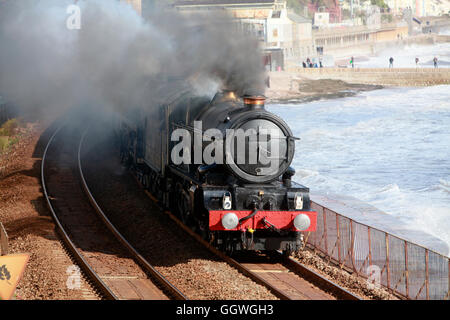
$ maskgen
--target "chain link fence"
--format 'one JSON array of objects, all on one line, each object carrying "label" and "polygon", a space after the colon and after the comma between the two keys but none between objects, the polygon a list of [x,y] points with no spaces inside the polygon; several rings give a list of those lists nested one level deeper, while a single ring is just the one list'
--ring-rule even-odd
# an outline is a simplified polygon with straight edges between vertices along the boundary
[{"label": "chain link fence", "polygon": [[313,201],[311,206],[317,213],[317,230],[307,235],[307,245],[323,253],[342,268],[349,269],[375,285],[380,285],[405,298],[412,299],[438,300],[449,299],[450,289],[449,258],[424,247],[412,243],[388,233],[353,220],[337,213]]}]

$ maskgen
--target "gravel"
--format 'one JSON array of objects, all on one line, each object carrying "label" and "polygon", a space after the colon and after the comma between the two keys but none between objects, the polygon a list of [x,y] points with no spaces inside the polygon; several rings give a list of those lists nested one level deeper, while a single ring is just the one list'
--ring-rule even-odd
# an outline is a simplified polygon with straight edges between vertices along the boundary
[{"label": "gravel", "polygon": [[331,280],[340,286],[366,300],[397,300],[399,299],[383,288],[370,283],[367,280],[349,273],[345,270],[333,265],[317,254],[307,249],[306,250],[295,252],[293,258],[325,277]]},{"label": "gravel", "polygon": [[19,282],[16,292],[16,299],[56,299],[60,300],[73,299],[98,299],[88,283],[81,277],[81,290],[69,290],[66,284],[68,279],[67,268],[74,264],[55,232],[55,227],[47,209],[40,185],[40,168],[42,152],[51,130],[44,132],[45,125],[34,123],[27,126],[21,134],[20,140],[13,147],[7,156],[2,155],[2,163],[7,165],[0,175],[0,220],[4,225],[9,237],[9,254],[30,253],[30,258],[25,270],[23,277]]},{"label": "gravel", "polygon": [[138,185],[134,178],[120,164],[116,152],[111,148],[111,144],[104,141],[94,142],[94,137],[99,135],[91,132],[87,141],[86,149],[91,150],[83,160],[84,165],[83,169],[89,186],[96,200],[113,223],[125,237],[153,266],[190,299],[222,300],[273,299],[278,299],[264,287],[256,283],[213,255],[205,248],[188,235],[164,214],[160,210]]},{"label": "gravel", "polygon": [[[158,270],[191,299],[228,299],[233,300],[258,299],[278,299],[265,288],[255,283],[224,262],[214,256],[183,231],[165,215],[156,206],[137,185],[136,181],[119,163],[115,152],[105,144],[92,149],[88,156],[91,161],[85,169],[89,184],[100,205],[124,235]],[[68,279],[67,268],[74,264],[55,232],[55,227],[47,209],[40,187],[40,158],[50,131],[44,132],[43,125],[37,124],[28,125],[22,132],[20,140],[6,156],[2,156],[3,169],[0,175],[0,220],[4,225],[9,236],[9,253],[30,253],[30,260],[16,290],[16,299],[97,299],[99,298],[81,275],[81,290],[69,290],[66,284]],[[331,279],[348,290],[367,299],[398,299],[383,288],[376,287],[365,280],[335,266],[311,251],[307,250],[294,254],[296,259],[326,277]],[[92,148],[95,144],[92,138],[88,147]]]}]

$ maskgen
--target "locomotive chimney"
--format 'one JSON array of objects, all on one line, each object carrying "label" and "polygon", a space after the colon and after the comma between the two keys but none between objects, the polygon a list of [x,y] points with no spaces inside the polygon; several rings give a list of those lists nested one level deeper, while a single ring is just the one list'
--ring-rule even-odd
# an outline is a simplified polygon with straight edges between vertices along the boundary
[{"label": "locomotive chimney", "polygon": [[243,97],[244,105],[253,109],[262,108],[264,108],[265,104],[266,97],[263,95],[255,91],[249,90]]}]

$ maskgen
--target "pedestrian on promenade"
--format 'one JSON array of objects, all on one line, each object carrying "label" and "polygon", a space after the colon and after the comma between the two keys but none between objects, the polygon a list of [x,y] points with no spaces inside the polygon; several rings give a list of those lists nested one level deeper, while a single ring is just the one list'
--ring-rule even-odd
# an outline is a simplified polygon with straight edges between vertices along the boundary
[{"label": "pedestrian on promenade", "polygon": [[307,67],[305,62],[304,61],[302,62],[303,68],[306,68]]},{"label": "pedestrian on promenade", "polygon": [[393,68],[393,64],[394,60],[393,57],[390,57],[389,62],[389,68]]},{"label": "pedestrian on promenade", "polygon": [[350,62],[350,63],[353,69],[354,67],[354,58],[352,55]]},{"label": "pedestrian on promenade", "polygon": [[434,68],[438,68],[438,66],[437,61],[438,61],[437,57],[434,57],[433,61],[434,65]]},{"label": "pedestrian on promenade", "polygon": [[311,67],[311,61],[309,57],[308,57],[306,61],[307,67]]},{"label": "pedestrian on promenade", "polygon": [[416,69],[418,67],[419,59],[417,56],[415,59]]},{"label": "pedestrian on promenade", "polygon": [[323,68],[322,59],[320,59],[319,62],[320,68]]}]

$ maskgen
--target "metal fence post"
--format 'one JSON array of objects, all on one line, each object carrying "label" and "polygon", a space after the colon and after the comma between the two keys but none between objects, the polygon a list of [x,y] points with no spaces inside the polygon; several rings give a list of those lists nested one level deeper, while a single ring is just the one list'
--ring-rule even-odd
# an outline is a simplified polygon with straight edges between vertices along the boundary
[{"label": "metal fence post", "polygon": [[337,233],[338,249],[338,255],[339,265],[341,262],[341,254],[340,237],[339,220],[339,215],[336,214],[336,225]]},{"label": "metal fence post", "polygon": [[[318,230],[319,226],[319,222],[317,220],[317,230],[314,235],[313,240],[314,238],[314,245],[315,249],[319,247],[320,247],[321,242],[319,238],[319,234]],[[319,208],[315,209],[315,211],[317,211],[317,214],[319,218]],[[322,206],[322,215],[324,210]],[[318,206],[320,205],[318,204],[317,204]]]},{"label": "metal fence post", "polygon": [[4,228],[3,224],[0,222],[0,255],[7,255],[8,253],[8,236],[5,229]]},{"label": "metal fence post", "polygon": [[407,245],[407,241],[404,241],[405,249],[405,279],[406,293],[406,297],[409,297],[409,282],[408,265],[408,258]]},{"label": "metal fence post", "polygon": [[388,235],[389,234],[385,233],[386,251],[386,258],[387,276],[387,288],[390,288],[390,277],[389,260],[389,242]]},{"label": "metal fence post", "polygon": [[351,239],[351,260],[353,268],[354,271],[358,274],[355,261],[355,254],[354,249],[355,237],[353,225],[353,222],[350,218]]},{"label": "metal fence post", "polygon": [[370,227],[368,227],[368,238],[369,254],[369,265],[372,265],[372,258],[371,243],[371,238]]},{"label": "metal fence post", "polygon": [[426,267],[425,269],[426,273],[426,277],[425,281],[426,285],[426,299],[429,300],[429,254],[428,249],[425,249],[425,261]]},{"label": "metal fence post", "polygon": [[323,209],[323,213],[324,229],[324,234],[325,244],[324,242],[325,246],[325,251],[328,255],[328,249],[327,240],[328,242],[327,236],[327,232],[326,215],[326,211],[324,207]]}]

